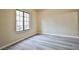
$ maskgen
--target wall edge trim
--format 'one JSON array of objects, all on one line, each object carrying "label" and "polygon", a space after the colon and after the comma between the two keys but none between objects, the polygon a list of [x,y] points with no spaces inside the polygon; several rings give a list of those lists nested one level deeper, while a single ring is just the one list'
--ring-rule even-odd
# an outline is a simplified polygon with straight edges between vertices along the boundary
[{"label": "wall edge trim", "polygon": [[79,39],[79,36],[77,36],[67,35],[55,34],[46,33],[42,33],[42,34],[53,35],[62,37],[66,37],[75,38]]},{"label": "wall edge trim", "polygon": [[10,43],[5,45],[1,47],[0,46],[0,50],[2,50],[12,45],[24,40],[29,38],[33,36],[38,34],[39,33],[34,33],[36,34],[31,35],[28,37],[24,39],[20,39]]}]

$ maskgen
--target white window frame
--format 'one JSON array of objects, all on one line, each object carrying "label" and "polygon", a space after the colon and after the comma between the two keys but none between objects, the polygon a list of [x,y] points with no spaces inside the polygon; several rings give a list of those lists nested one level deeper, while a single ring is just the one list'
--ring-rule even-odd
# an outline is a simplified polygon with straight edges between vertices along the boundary
[{"label": "white window frame", "polygon": [[[19,31],[25,31],[30,29],[30,13],[27,12],[26,11],[18,10],[18,9],[16,10],[16,30],[18,33]],[[22,16],[20,16],[21,13],[22,13]],[[19,16],[17,12],[19,12]],[[20,22],[20,19],[21,19],[21,22]],[[22,24],[21,26],[20,24]],[[28,16],[27,15],[28,15]],[[18,18],[17,17],[18,17]],[[19,18],[19,19],[18,19]],[[18,21],[17,20],[18,20]]]}]

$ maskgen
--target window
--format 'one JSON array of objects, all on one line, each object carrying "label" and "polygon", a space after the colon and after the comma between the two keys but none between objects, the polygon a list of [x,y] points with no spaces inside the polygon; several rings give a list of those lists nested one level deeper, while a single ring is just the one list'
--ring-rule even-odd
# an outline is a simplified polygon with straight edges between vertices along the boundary
[{"label": "window", "polygon": [[28,13],[24,11],[16,10],[16,31],[24,31],[28,29],[30,29],[29,24],[30,17],[29,13]]}]

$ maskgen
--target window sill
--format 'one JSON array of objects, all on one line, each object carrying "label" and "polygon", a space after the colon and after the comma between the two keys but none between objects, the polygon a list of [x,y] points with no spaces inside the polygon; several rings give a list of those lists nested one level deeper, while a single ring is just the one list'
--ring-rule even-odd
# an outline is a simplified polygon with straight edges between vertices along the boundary
[{"label": "window sill", "polygon": [[16,33],[24,33],[30,30],[31,29],[27,29],[27,30],[20,31],[16,31]]}]

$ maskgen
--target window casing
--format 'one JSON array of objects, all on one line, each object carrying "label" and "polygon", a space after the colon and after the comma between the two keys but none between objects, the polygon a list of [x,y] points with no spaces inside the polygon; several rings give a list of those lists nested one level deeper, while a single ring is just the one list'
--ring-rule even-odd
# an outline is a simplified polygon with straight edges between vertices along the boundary
[{"label": "window casing", "polygon": [[24,11],[18,10],[16,10],[16,31],[24,31],[30,29],[30,14]]}]

